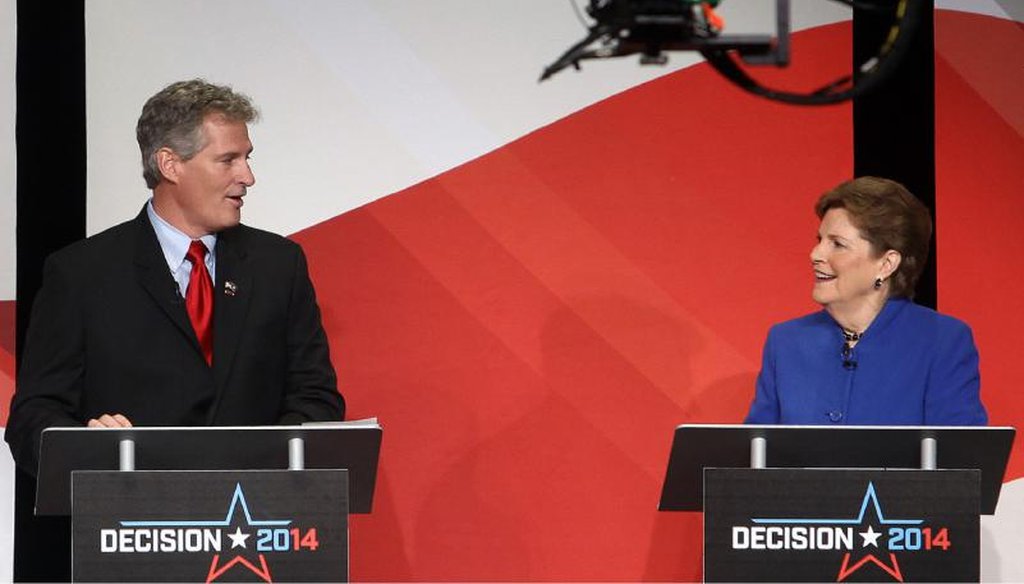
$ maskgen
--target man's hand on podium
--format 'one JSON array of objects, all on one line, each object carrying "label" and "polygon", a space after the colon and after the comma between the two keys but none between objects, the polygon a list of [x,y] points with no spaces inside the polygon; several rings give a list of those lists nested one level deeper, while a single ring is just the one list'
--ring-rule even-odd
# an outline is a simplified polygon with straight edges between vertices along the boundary
[{"label": "man's hand on podium", "polygon": [[98,418],[91,419],[87,422],[87,426],[91,428],[125,428],[132,427],[132,423],[122,414],[104,414]]}]

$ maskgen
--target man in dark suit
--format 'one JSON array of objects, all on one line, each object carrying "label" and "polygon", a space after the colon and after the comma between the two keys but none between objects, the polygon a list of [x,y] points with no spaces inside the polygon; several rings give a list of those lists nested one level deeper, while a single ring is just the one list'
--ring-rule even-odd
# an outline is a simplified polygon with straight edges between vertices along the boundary
[{"label": "man in dark suit", "polygon": [[5,437],[20,469],[35,475],[38,459],[40,432],[50,426],[126,427],[133,425],[255,425],[343,419],[344,409],[302,248],[285,238],[239,224],[243,199],[255,180],[248,161],[252,148],[246,127],[258,114],[248,98],[228,88],[196,80],[172,84],[146,102],[137,129],[146,181],[154,194],[137,217],[55,253],[45,263],[43,285],[34,304]]}]

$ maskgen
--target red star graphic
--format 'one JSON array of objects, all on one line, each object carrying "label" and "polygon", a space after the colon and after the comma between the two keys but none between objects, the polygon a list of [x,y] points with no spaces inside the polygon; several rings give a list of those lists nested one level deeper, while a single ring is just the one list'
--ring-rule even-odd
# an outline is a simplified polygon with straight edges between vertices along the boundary
[{"label": "red star graphic", "polygon": [[903,579],[895,554],[890,553],[891,566],[887,565],[878,559],[874,554],[870,554],[862,558],[851,567],[848,568],[849,561],[851,553],[847,552],[844,556],[842,564],[837,578],[837,582],[841,582],[860,568],[871,561],[895,579],[896,581],[903,582]]},{"label": "red star graphic", "polygon": [[218,568],[219,554],[215,554],[212,560],[206,581],[206,584],[211,583],[236,564],[241,564],[268,583],[272,583],[272,579],[269,568],[263,554],[259,554],[258,557],[262,568],[257,567],[240,555],[237,555],[232,559],[222,566]]}]

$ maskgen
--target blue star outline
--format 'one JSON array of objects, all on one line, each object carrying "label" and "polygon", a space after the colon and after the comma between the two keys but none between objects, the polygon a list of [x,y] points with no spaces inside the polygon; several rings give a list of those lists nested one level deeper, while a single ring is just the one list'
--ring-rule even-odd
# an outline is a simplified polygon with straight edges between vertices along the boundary
[{"label": "blue star outline", "polygon": [[846,525],[862,525],[870,502],[881,525],[918,525],[923,523],[923,519],[886,519],[883,513],[876,494],[873,482],[869,482],[857,517],[853,519],[839,518],[808,518],[804,519],[794,518],[752,518],[751,521],[756,524],[806,524],[819,525],[823,524]]},{"label": "blue star outline", "polygon": [[121,521],[120,524],[124,527],[227,527],[231,525],[231,520],[238,506],[241,506],[247,525],[254,526],[285,526],[290,524],[292,520],[253,520],[240,483],[236,483],[234,493],[224,520],[188,521]]}]

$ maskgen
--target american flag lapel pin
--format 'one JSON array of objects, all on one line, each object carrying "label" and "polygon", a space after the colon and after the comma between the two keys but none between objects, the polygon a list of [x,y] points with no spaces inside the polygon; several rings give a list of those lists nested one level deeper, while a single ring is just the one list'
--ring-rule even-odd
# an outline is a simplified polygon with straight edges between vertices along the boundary
[{"label": "american flag lapel pin", "polygon": [[233,297],[237,295],[238,289],[237,285],[229,280],[224,282],[224,295]]}]

